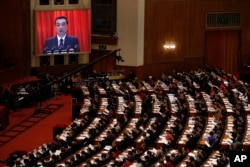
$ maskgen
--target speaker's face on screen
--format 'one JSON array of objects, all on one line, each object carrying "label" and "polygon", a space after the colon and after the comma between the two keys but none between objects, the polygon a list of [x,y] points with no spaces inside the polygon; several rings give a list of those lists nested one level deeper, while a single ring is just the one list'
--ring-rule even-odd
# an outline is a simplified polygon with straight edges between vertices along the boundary
[{"label": "speaker's face on screen", "polygon": [[56,29],[58,36],[62,36],[61,37],[65,35],[67,31],[68,27],[67,20],[65,19],[57,19],[55,23]]}]

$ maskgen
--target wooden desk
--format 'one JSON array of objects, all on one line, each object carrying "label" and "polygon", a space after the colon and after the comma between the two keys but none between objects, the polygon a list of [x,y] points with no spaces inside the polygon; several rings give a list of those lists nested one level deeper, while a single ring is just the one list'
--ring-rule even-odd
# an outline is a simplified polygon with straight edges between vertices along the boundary
[{"label": "wooden desk", "polygon": [[202,165],[202,167],[209,167],[217,165],[217,162],[218,158],[222,156],[222,153],[218,150],[214,150],[207,159]]},{"label": "wooden desk", "polygon": [[133,94],[139,93],[138,92],[138,91],[136,87],[130,82],[126,82],[126,84],[128,88],[129,91]]},{"label": "wooden desk", "polygon": [[[140,130],[143,130],[141,131],[147,132],[148,129],[149,131],[151,127],[156,121],[156,117],[152,117],[154,118],[149,118],[149,120],[145,128]],[[137,138],[135,141],[135,144],[137,148],[139,148],[144,140],[145,139],[145,135],[144,137],[142,132]]]},{"label": "wooden desk", "polygon": [[121,162],[128,157],[128,153],[131,151],[135,151],[134,152],[137,150],[133,147],[129,147],[127,148],[121,152],[118,156],[110,161],[103,166],[108,166],[108,167],[112,166],[115,162],[116,161],[117,162]]},{"label": "wooden desk", "polygon": [[246,150],[250,148],[250,114],[247,114],[246,117],[246,127],[244,137],[242,142],[244,150],[245,149]]},{"label": "wooden desk", "polygon": [[220,142],[220,144],[221,148],[225,149],[229,147],[229,144],[230,146],[233,142],[232,139],[232,135],[230,134],[232,134],[234,123],[233,125],[234,119],[234,117],[232,116],[228,116],[227,119],[227,123],[225,127],[224,133]]},{"label": "wooden desk", "polygon": [[213,130],[217,125],[215,118],[212,116],[208,116],[206,125],[203,133],[199,141],[197,142],[202,145],[206,145],[210,147],[210,145],[207,145],[207,137],[208,137],[210,132],[213,131]]},{"label": "wooden desk", "polygon": [[112,118],[107,126],[107,128],[106,126],[103,130],[94,140],[95,145],[98,145],[102,143],[102,141],[104,141],[108,135],[108,131],[109,131],[111,132],[113,127],[114,129],[117,123],[118,125],[118,120],[116,118]]},{"label": "wooden desk", "polygon": [[178,162],[180,163],[176,166],[179,167],[185,167],[186,166],[186,162],[189,161],[190,161],[189,158],[190,157],[192,156],[195,160],[196,158],[199,153],[200,152],[196,149],[195,149],[191,151],[190,151],[184,159],[183,158],[181,162]]},{"label": "wooden desk", "polygon": [[153,87],[147,82],[146,81],[142,81],[142,83],[148,93],[153,93],[154,91]]},{"label": "wooden desk", "polygon": [[170,131],[171,133],[171,127],[177,119],[178,118],[174,115],[171,115],[171,116],[167,122],[163,130],[156,140],[155,145],[156,143],[156,148],[158,149],[162,147],[163,145],[164,144],[169,146],[171,143],[166,139],[167,131]]},{"label": "wooden desk", "polygon": [[190,134],[192,134],[194,130],[195,123],[194,120],[194,116],[192,116],[188,118],[187,121],[186,126],[185,126],[183,131],[181,135],[180,135],[178,140],[177,143],[179,149],[180,149],[184,146],[185,146],[187,141],[188,141],[187,135]]}]

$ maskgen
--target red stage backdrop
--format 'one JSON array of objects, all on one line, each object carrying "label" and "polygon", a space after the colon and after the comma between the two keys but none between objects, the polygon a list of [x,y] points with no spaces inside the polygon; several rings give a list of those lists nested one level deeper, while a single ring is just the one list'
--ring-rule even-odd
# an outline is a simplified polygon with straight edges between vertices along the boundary
[{"label": "red stage backdrop", "polygon": [[43,52],[43,46],[45,42],[46,39],[53,36],[56,36],[56,34],[54,22],[57,16],[64,16],[68,18],[68,34],[71,35],[76,36],[78,39],[80,48],[80,52],[82,52],[86,53],[90,52],[90,41],[91,29],[90,25],[91,21],[91,13],[89,9],[84,9],[86,10],[64,10],[42,11],[36,11],[36,26],[35,24],[36,32],[36,51],[37,55],[42,54]]}]

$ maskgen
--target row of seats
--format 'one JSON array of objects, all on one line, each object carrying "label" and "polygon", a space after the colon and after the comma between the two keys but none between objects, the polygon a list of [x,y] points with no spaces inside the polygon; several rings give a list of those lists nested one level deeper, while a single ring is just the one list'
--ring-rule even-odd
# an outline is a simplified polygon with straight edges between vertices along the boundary
[{"label": "row of seats", "polygon": [[[208,67],[190,72],[174,73],[169,76],[163,74],[161,78],[157,79],[147,78],[143,81],[133,80],[114,82],[105,85],[97,83],[90,83],[86,85],[82,85],[80,90],[83,97],[78,117],[58,135],[52,143],[46,144],[37,149],[25,156],[14,165],[24,166],[31,162],[31,158],[42,166],[56,166],[58,167],[69,166],[135,166],[141,164],[144,166],[166,166],[171,165],[183,167],[186,166],[225,166],[229,165],[228,156],[230,150],[249,150],[249,109],[248,105],[249,89],[248,84],[242,82],[238,80],[233,76],[219,69]],[[231,147],[239,141],[239,147]]]}]

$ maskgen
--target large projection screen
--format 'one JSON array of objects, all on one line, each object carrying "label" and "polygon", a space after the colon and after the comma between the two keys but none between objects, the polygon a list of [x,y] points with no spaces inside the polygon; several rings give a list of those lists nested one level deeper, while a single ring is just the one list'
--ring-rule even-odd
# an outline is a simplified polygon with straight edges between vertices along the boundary
[{"label": "large projection screen", "polygon": [[[53,53],[53,48],[46,48],[47,52],[43,51],[46,49],[44,47],[46,39],[56,37],[55,19],[59,16],[63,16],[67,18],[68,20],[68,26],[67,35],[74,36],[78,39],[79,46],[76,46],[80,48],[79,49],[76,53],[75,51],[76,54],[83,53],[89,53],[91,49],[91,41],[90,43],[91,35],[91,13],[90,9],[80,9],[68,10],[62,9],[64,10],[49,10],[35,11],[35,51],[36,55],[40,55],[49,54]],[[65,51],[68,52],[68,50]]]}]

